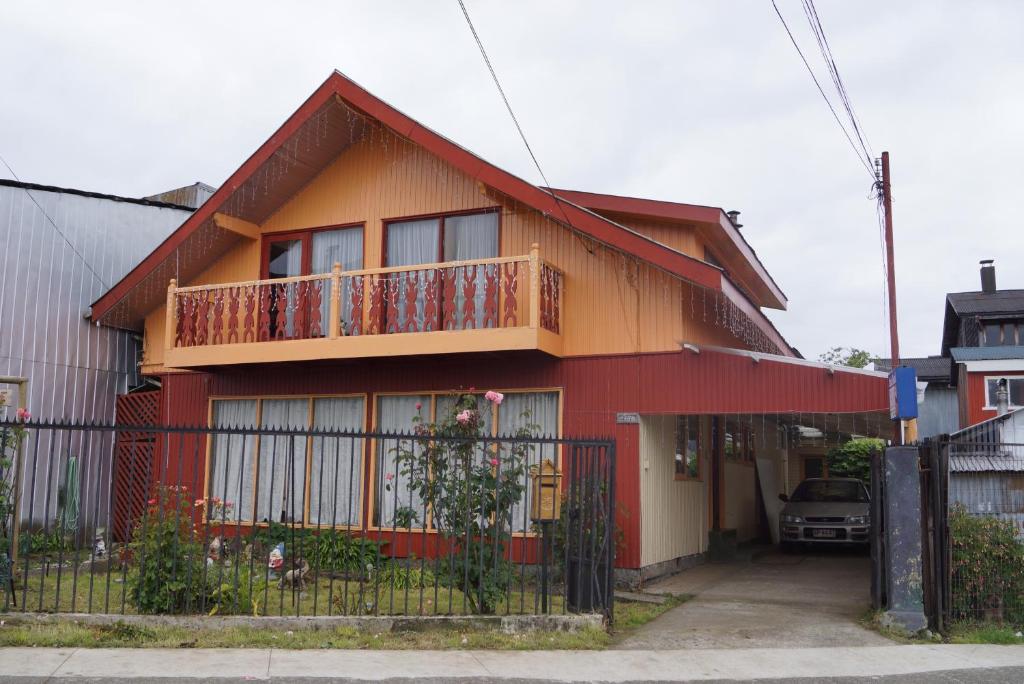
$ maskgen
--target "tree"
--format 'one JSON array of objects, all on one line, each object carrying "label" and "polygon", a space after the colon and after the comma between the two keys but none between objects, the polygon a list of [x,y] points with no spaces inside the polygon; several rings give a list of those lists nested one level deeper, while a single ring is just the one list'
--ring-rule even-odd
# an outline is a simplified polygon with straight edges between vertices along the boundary
[{"label": "tree", "polygon": [[870,352],[853,347],[848,347],[836,346],[819,355],[819,361],[833,365],[840,365],[857,368],[863,368],[871,361],[872,355]]},{"label": "tree", "polygon": [[870,481],[870,454],[875,451],[881,451],[885,444],[883,440],[874,438],[860,438],[851,440],[828,451],[827,458],[829,475],[835,477],[851,477],[859,479],[866,484]]}]

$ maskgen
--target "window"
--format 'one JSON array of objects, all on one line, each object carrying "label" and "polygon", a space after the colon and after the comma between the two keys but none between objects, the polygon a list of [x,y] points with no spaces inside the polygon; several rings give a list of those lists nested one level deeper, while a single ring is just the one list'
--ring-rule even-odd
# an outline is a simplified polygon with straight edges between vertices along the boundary
[{"label": "window", "polygon": [[726,459],[741,463],[752,464],[754,461],[753,432],[751,427],[742,423],[737,419],[727,419],[725,423],[724,451]]},{"label": "window", "polygon": [[[537,436],[558,436],[559,393],[555,391],[542,392],[506,392],[500,406],[486,402],[482,394],[475,395],[483,423],[483,433],[493,436],[514,434],[522,427],[535,426]],[[425,510],[422,500],[410,490],[396,463],[396,439],[377,439],[375,450],[373,525],[385,529],[396,525],[395,511],[406,506],[417,512],[418,521],[430,528],[429,511]],[[458,398],[452,394],[423,393],[411,395],[377,395],[376,430],[385,433],[405,433],[413,430],[413,417],[420,415],[426,423],[446,413]],[[513,532],[524,532],[530,529],[528,502],[531,494],[529,484],[522,500],[513,509]],[[546,458],[559,463],[557,445],[544,444],[530,451],[527,466],[537,465]],[[482,444],[479,450],[480,459],[485,458],[490,447]]]},{"label": "window", "polygon": [[[228,520],[293,523],[330,526],[343,526],[359,524],[363,451],[362,438],[341,436],[214,434],[211,439],[207,481],[207,496],[232,503]],[[364,397],[302,397],[251,399],[218,399],[212,401],[212,426],[226,428],[255,426],[305,431],[312,429],[339,432],[361,431],[364,426]]]},{"label": "window", "polygon": [[1020,377],[1008,377],[988,376],[985,379],[986,391],[986,404],[985,408],[992,409],[996,409],[997,394],[998,384],[1000,380],[1007,380],[1008,399],[1010,407],[1024,407],[1024,376]]},{"label": "window", "polygon": [[[390,222],[385,225],[385,265],[390,267],[413,266],[440,262],[469,261],[497,257],[499,252],[498,235],[499,213],[493,209],[483,212]],[[453,288],[455,311],[463,312],[467,297],[472,296],[475,313],[467,321],[460,315],[455,317],[455,329],[482,327],[485,291],[485,272],[494,275],[497,265],[480,266],[457,267],[445,271],[443,276],[450,279],[444,286]],[[388,285],[396,288],[397,330],[439,330],[438,321],[424,321],[426,287],[419,286],[423,283],[419,272],[412,271],[399,274]],[[410,289],[416,294],[414,325],[408,325],[407,300],[410,296]],[[435,270],[426,271],[425,277],[434,278]],[[413,278],[415,287],[407,287]]]},{"label": "window", "polygon": [[[339,263],[343,271],[363,269],[363,225],[308,230],[264,236],[262,274],[263,279],[279,279],[299,276],[332,273],[334,263]],[[288,302],[285,327],[281,336],[288,338],[308,338],[308,331],[297,330],[295,324],[295,297],[294,284],[282,284],[271,288],[270,299],[271,339],[278,337],[277,311],[280,300]],[[341,303],[341,325],[347,329],[351,323],[350,282],[347,278],[342,280]],[[330,289],[326,288],[321,292],[320,311],[321,330],[323,335],[327,335],[330,300]]]},{"label": "window", "polygon": [[803,459],[803,479],[816,478],[822,478],[826,477],[825,458],[822,456],[805,456]]},{"label": "window", "polygon": [[983,320],[981,324],[982,336],[981,346],[989,347],[998,346],[1012,346],[1024,343],[1024,324],[1015,319],[1010,320]]},{"label": "window", "polygon": [[700,445],[701,441],[700,428],[700,418],[696,416],[676,416],[675,443],[675,479],[700,479]]}]

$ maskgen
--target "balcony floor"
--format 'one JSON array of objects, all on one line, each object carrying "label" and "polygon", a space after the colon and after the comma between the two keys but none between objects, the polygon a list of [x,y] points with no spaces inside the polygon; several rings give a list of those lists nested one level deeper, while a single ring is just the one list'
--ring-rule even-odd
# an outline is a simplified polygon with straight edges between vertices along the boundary
[{"label": "balcony floor", "polygon": [[348,359],[487,352],[537,350],[556,357],[562,357],[562,337],[542,328],[517,327],[507,328],[440,331],[294,340],[283,340],[183,347],[176,347],[166,350],[165,367],[188,369],[222,366],[338,359]]}]

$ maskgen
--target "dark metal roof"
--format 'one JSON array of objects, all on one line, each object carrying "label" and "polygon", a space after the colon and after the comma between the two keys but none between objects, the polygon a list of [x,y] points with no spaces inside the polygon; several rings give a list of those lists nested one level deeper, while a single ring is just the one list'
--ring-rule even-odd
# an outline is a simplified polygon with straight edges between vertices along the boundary
[{"label": "dark metal roof", "polygon": [[972,292],[951,293],[947,294],[947,300],[958,315],[1024,314],[1024,290],[1018,289],[1016,290],[1000,290],[990,293],[980,291]]},{"label": "dark metal roof", "polygon": [[[900,358],[900,366],[909,366],[915,368],[917,379],[926,382],[952,382],[952,361],[949,357],[935,356],[928,357],[906,358]],[[891,360],[885,358],[873,359],[877,370],[887,372],[892,368]]]},{"label": "dark metal roof", "polygon": [[954,361],[958,363],[970,361],[1024,359],[1024,346],[992,346],[990,347],[954,347],[950,349],[950,353]]}]

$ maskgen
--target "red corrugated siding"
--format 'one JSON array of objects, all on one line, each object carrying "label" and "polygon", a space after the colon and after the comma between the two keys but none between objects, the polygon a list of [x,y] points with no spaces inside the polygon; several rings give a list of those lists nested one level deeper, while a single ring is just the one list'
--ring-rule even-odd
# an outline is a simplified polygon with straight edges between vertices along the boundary
[{"label": "red corrugated siding", "polygon": [[985,371],[983,372],[967,372],[967,388],[961,387],[959,392],[966,393],[961,400],[966,407],[968,423],[962,427],[967,427],[997,416],[996,410],[984,409],[986,403],[985,376],[995,376],[1018,377],[1022,375],[1019,371],[1012,372]]},{"label": "red corrugated siding", "polygon": [[209,396],[366,392],[441,391],[467,387],[516,389],[557,387],[563,389],[563,433],[567,436],[612,437],[617,443],[617,490],[620,511],[618,521],[626,539],[618,563],[622,567],[640,567],[640,493],[637,425],[616,425],[617,412],[664,413],[700,413],[849,412],[886,410],[888,401],[885,378],[842,372],[829,376],[823,369],[763,360],[755,365],[749,358],[708,351],[695,355],[687,351],[660,354],[553,359],[534,354],[420,360],[370,361],[341,365],[301,365],[164,376],[165,420],[172,424],[206,425]]}]

